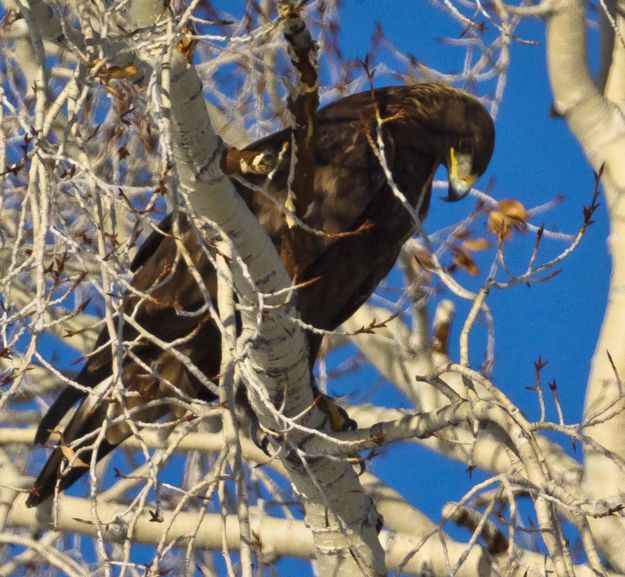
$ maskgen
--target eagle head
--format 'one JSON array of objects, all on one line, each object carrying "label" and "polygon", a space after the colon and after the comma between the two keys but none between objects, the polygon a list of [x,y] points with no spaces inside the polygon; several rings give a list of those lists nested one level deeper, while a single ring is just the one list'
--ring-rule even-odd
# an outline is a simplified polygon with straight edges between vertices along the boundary
[{"label": "eagle head", "polygon": [[485,172],[491,158],[494,147],[494,125],[491,117],[478,100],[463,92],[457,90],[457,97],[451,97],[447,102],[447,106],[440,119],[444,124],[447,136],[444,140],[443,150],[440,151],[442,159],[448,171],[448,196],[442,200],[451,201],[460,200],[468,194],[478,177]]},{"label": "eagle head", "polygon": [[406,135],[415,150],[421,150],[434,158],[437,163],[444,164],[447,168],[449,185],[447,201],[456,201],[466,196],[479,176],[485,172],[493,152],[495,136],[494,125],[491,116],[477,99],[463,91],[447,85],[435,83],[419,83],[411,86],[389,89],[396,93],[404,120],[408,119],[406,126],[410,127],[411,133]]}]

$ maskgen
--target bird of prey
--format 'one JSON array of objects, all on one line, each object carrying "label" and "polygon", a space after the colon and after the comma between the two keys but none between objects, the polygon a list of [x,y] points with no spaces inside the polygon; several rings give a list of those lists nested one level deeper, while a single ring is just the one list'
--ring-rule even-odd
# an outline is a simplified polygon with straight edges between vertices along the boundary
[{"label": "bird of prey", "polygon": [[[302,321],[319,329],[334,330],[360,307],[394,265],[402,245],[415,230],[415,220],[406,207],[408,203],[421,221],[425,218],[430,203],[431,183],[435,170],[441,164],[447,167],[449,184],[448,200],[458,200],[467,194],[478,176],[485,172],[494,148],[493,120],[477,99],[459,90],[437,83],[382,88],[348,96],[315,112],[313,199],[306,213],[307,227],[326,232],[291,248],[298,270],[296,302]],[[176,247],[173,232],[183,244],[213,301],[216,297],[216,274],[187,217],[168,215],[140,247],[132,264],[132,288],[123,296],[123,313],[134,318],[135,326],[124,322],[121,335],[127,345],[121,358],[120,377],[124,387],[133,393],[122,400],[136,422],[152,422],[179,410],[176,396],[211,400],[216,397],[173,352],[141,336],[137,326],[157,337],[161,344],[176,341],[175,349],[182,353],[210,380],[220,372],[220,333],[205,304],[205,297]],[[84,463],[89,463],[94,449],[99,460],[133,433],[126,423],[110,425],[94,448],[103,421],[122,415],[120,401],[103,394],[86,394],[112,376],[112,353],[108,330],[104,330],[75,381],[80,387],[66,387],[55,400],[40,423],[35,441],[43,445],[68,412],[74,411],[60,431],[63,447],[71,447]],[[276,160],[272,177],[245,174],[233,184],[279,250],[286,228],[283,207],[286,201],[289,173],[289,154],[280,154],[292,134],[288,128],[253,143],[246,149]],[[88,470],[83,466],[64,467],[64,451],[59,447],[54,449],[28,496],[28,506],[36,506],[75,481]],[[381,130],[385,163],[392,173],[392,187],[375,146]],[[310,361],[312,367],[320,345],[320,336],[310,333]],[[257,192],[263,185],[267,194]]]}]

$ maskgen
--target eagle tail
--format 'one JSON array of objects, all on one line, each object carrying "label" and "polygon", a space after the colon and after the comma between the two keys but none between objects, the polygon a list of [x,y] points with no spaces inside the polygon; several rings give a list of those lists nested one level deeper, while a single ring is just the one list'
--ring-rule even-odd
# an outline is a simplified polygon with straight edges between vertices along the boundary
[{"label": "eagle tail", "polygon": [[[62,491],[70,486],[85,474],[89,469],[93,453],[93,445],[96,441],[97,431],[102,425],[107,415],[108,403],[100,401],[96,406],[94,399],[87,397],[83,401],[74,414],[65,428],[61,445],[54,449],[37,478],[26,503],[30,507],[36,506],[50,498],[58,491]],[[63,393],[52,406],[51,411],[58,402],[59,409],[50,416],[50,412],[47,413],[37,434],[47,439],[49,435],[49,427],[42,427],[45,421],[56,424],[71,407],[73,402],[69,406],[60,402]],[[117,437],[113,443],[104,438],[98,443],[96,461],[99,461],[121,443],[128,434]],[[67,394],[61,401],[67,402],[71,401],[71,395]],[[62,471],[63,462],[68,463],[69,467]],[[74,440],[86,438],[76,444]]]},{"label": "eagle tail", "polygon": [[36,432],[34,441],[36,445],[42,445],[47,442],[52,431],[54,430],[65,415],[75,404],[85,396],[84,392],[73,387],[66,387],[49,408],[39,424]]}]

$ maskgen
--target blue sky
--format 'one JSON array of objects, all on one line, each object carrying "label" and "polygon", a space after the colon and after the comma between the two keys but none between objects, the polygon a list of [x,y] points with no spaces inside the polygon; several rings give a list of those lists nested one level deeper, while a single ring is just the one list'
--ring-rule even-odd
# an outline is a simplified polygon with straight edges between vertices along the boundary
[{"label": "blue sky", "polygon": [[[540,356],[550,362],[543,372],[543,383],[556,379],[566,423],[578,422],[582,414],[586,381],[606,299],[610,270],[606,244],[607,222],[603,205],[577,251],[563,263],[561,274],[549,282],[494,292],[488,297],[496,322],[496,362],[493,374],[493,381],[534,420],[539,414],[536,396],[525,388],[534,384],[534,361]],[[545,59],[544,26],[543,21],[527,21],[516,31],[521,37],[535,43],[513,43],[506,92],[496,122],[497,139],[495,153],[488,172],[477,184],[482,189],[490,178],[494,179],[493,196],[498,199],[518,198],[527,208],[545,203],[559,195],[565,195],[564,201],[550,212],[539,215],[532,222],[562,232],[575,233],[582,222],[582,207],[590,203],[594,185],[594,176],[564,120],[551,117],[551,99]],[[347,56],[363,58],[376,22],[383,24],[386,35],[399,48],[415,55],[421,62],[449,73],[462,69],[464,50],[440,42],[443,37],[457,38],[462,30],[453,20],[426,2],[362,0],[347,0],[344,5],[342,24],[342,46]],[[405,445],[392,447],[373,463],[372,470],[405,495],[419,508],[437,521],[444,503],[461,497],[472,484],[463,465],[451,462],[424,449]],[[476,199],[469,199],[449,209],[447,204],[433,199],[425,230],[432,231],[455,220],[473,208]],[[535,238],[531,235],[517,236],[505,249],[513,270],[523,271]],[[452,340],[452,354],[456,359],[459,327],[468,310],[467,303],[457,302],[457,320]],[[472,363],[479,365],[484,344],[483,331],[478,328],[472,343]],[[375,400],[394,407],[397,402],[388,388],[381,386]],[[545,257],[555,255],[566,246],[562,241],[547,241],[542,252]],[[460,272],[458,279],[475,288],[483,276],[475,280]],[[597,52],[597,35],[592,31],[589,38],[590,50]],[[556,418],[551,398],[547,392],[548,418]],[[473,228],[479,236],[485,233],[483,220]],[[452,531],[457,537],[468,538],[466,533]]]},{"label": "blue sky", "polygon": [[[497,337],[495,381],[514,399],[522,404],[527,395],[523,387],[533,382],[533,362],[540,354],[550,362],[543,376],[557,379],[566,415],[572,420],[580,418],[586,378],[606,299],[609,265],[606,245],[607,225],[604,210],[601,206],[577,253],[563,263],[561,274],[550,282],[493,293],[489,298],[496,320]],[[536,45],[513,43],[506,92],[496,122],[497,141],[494,156],[487,173],[477,184],[482,190],[490,178],[494,179],[493,195],[496,199],[517,198],[528,208],[545,203],[559,195],[565,195],[564,201],[552,211],[537,216],[532,222],[563,232],[574,233],[581,223],[582,207],[589,204],[593,192],[594,176],[564,120],[550,117],[551,101],[545,60],[544,27],[542,21],[528,21],[519,28],[518,34]],[[347,0],[343,21],[343,47],[348,55],[362,57],[376,21],[383,23],[386,34],[400,48],[411,52],[426,64],[439,67],[446,72],[453,72],[462,66],[463,50],[439,42],[445,34],[456,38],[461,30],[452,20],[431,6],[421,2],[380,2],[373,0]],[[453,206],[451,216],[449,205],[434,200],[425,226],[431,232],[474,208],[475,198]],[[515,239],[505,249],[515,271],[523,270],[535,238],[529,234]],[[544,242],[544,255],[552,256],[567,246],[562,241]],[[475,287],[475,280],[462,273],[458,278]],[[483,220],[474,230],[481,235],[485,233]],[[463,319],[463,303],[458,303],[458,318]],[[591,49],[596,46],[596,39],[591,35]]]}]

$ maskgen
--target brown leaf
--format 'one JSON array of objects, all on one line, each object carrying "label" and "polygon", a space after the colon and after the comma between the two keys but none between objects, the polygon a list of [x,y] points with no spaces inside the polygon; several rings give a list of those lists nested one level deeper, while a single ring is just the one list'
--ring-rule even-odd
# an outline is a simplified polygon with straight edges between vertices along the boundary
[{"label": "brown leaf", "polygon": [[493,211],[489,213],[488,222],[488,231],[491,233],[504,238],[505,239],[509,239],[511,236],[509,223],[505,217],[501,212],[497,211]]},{"label": "brown leaf", "polygon": [[187,62],[191,62],[195,48],[198,44],[198,40],[190,37],[195,34],[195,30],[186,26],[182,31],[185,35],[178,43],[176,48]]},{"label": "brown leaf", "polygon": [[489,213],[488,224],[488,231],[507,240],[511,237],[511,231],[513,228],[519,232],[525,232],[527,225],[527,221],[530,215],[521,202],[514,199],[504,199],[498,203],[498,208]]},{"label": "brown leaf", "polygon": [[491,247],[491,242],[485,238],[481,237],[475,239],[469,240],[465,240],[462,244],[462,248],[468,251],[474,252],[486,250]]},{"label": "brown leaf", "polygon": [[419,248],[417,248],[414,252],[415,259],[418,264],[423,268],[427,270],[431,270],[435,268],[434,263],[431,256],[429,252]]},{"label": "brown leaf", "polygon": [[530,215],[520,201],[513,199],[503,199],[498,204],[498,208],[506,217],[516,221],[526,222],[529,218]]},{"label": "brown leaf", "polygon": [[83,461],[78,457],[76,457],[75,451],[69,447],[65,445],[60,445],[59,447],[63,455],[69,462],[73,468],[87,468],[90,466]]},{"label": "brown leaf", "polygon": [[431,271],[435,268],[431,257],[428,252],[421,249],[416,249],[414,256],[410,261],[410,266],[416,277],[419,277],[423,283],[428,284],[430,283],[432,276]]},{"label": "brown leaf", "polygon": [[138,70],[136,66],[132,64],[124,67],[113,66],[106,68],[104,74],[109,77],[115,79],[133,78],[137,74]]},{"label": "brown leaf", "polygon": [[454,238],[460,240],[466,239],[470,237],[472,233],[472,231],[468,229],[463,229],[454,233]]},{"label": "brown leaf", "polygon": [[455,249],[453,254],[452,261],[457,267],[467,272],[473,276],[477,276],[480,272],[479,268],[476,264],[472,257],[467,253],[459,249]]}]

